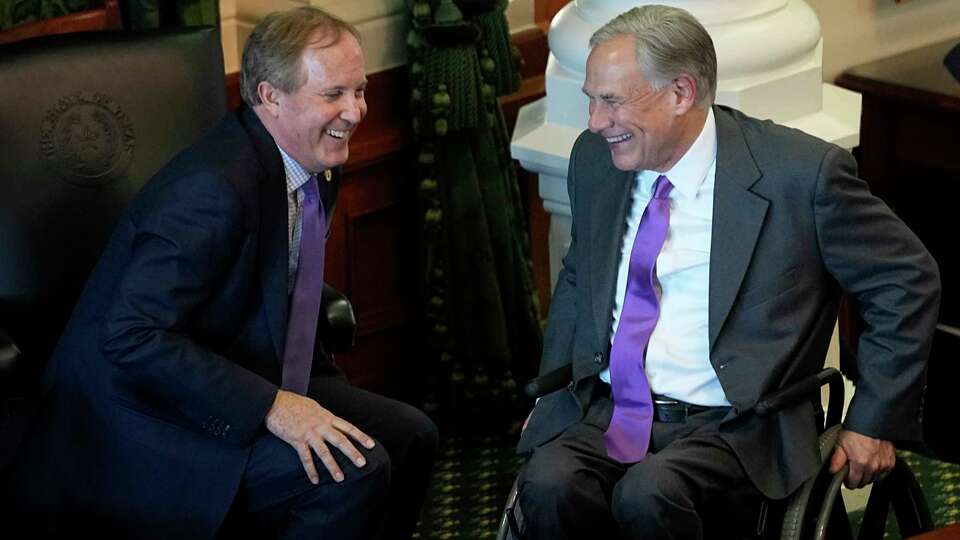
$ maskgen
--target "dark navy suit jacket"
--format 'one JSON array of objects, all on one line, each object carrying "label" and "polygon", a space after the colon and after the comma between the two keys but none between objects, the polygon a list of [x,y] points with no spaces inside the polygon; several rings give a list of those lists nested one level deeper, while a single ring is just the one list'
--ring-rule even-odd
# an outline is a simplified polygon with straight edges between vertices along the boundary
[{"label": "dark navy suit jacket", "polygon": [[[63,518],[85,522],[108,522],[107,530],[139,536],[212,536],[235,496],[256,434],[260,432],[279,385],[288,307],[287,282],[288,234],[285,174],[279,152],[271,136],[250,109],[227,115],[217,127],[171,161],[132,199],[88,282],[46,372],[46,401],[14,474],[24,513],[56,514],[44,524]],[[321,186],[329,220],[339,180],[339,174]],[[335,369],[318,345],[314,374]]]}]

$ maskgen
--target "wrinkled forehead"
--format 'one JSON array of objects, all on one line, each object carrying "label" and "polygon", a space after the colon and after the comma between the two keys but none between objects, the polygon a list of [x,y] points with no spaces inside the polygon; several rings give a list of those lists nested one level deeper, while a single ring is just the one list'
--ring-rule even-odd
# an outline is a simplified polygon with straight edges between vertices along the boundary
[{"label": "wrinkled forehead", "polygon": [[635,50],[631,46],[628,50],[621,47],[606,47],[611,42],[607,42],[594,47],[588,56],[583,91],[589,95],[596,96],[607,94],[614,94],[623,95],[632,90],[643,90],[649,86],[648,82],[636,60]]}]

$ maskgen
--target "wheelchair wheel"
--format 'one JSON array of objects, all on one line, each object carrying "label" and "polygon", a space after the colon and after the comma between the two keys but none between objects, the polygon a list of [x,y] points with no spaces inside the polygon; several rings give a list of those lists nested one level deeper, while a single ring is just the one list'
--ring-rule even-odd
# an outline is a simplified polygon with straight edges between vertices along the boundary
[{"label": "wheelchair wheel", "polygon": [[809,539],[822,540],[826,538],[848,540],[853,539],[840,491],[847,467],[832,475],[829,470],[829,462],[841,426],[837,425],[831,427],[819,437],[818,442],[822,465],[817,474],[802,485],[800,489],[790,497],[784,517],[781,535],[782,540],[794,540]]},{"label": "wheelchair wheel", "polygon": [[509,493],[499,524],[496,540],[519,540],[518,532],[519,528],[517,517],[517,509],[516,509],[518,493],[517,486],[518,478],[514,482]]}]

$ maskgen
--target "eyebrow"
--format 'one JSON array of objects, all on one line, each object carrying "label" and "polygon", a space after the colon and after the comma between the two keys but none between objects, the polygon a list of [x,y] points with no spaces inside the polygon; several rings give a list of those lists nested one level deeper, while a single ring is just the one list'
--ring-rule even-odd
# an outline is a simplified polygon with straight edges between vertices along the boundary
[{"label": "eyebrow", "polygon": [[593,96],[589,93],[585,87],[580,90],[589,98],[596,98],[607,101],[622,99],[622,97],[615,94],[607,93],[602,93],[598,95]]},{"label": "eyebrow", "polygon": [[342,91],[351,89],[356,88],[366,89],[368,85],[368,80],[364,78],[364,81],[355,87],[350,85],[338,85],[330,87],[325,88],[324,91]]}]

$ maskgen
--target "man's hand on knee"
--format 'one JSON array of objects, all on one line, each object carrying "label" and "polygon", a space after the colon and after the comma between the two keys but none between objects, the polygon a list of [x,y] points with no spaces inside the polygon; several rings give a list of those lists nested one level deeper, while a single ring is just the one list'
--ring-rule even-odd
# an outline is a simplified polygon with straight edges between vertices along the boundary
[{"label": "man's hand on knee", "polygon": [[374,447],[373,439],[348,422],[336,416],[312,399],[292,392],[279,390],[273,404],[266,417],[266,427],[273,434],[293,447],[297,452],[309,479],[314,484],[319,483],[319,477],[312,458],[311,449],[320,459],[335,481],[340,482],[345,478],[328,447],[328,442],[336,447],[358,467],[363,467],[367,462],[350,440],[351,438],[369,449]]},{"label": "man's hand on knee", "polygon": [[838,435],[837,444],[832,457],[830,469],[831,473],[835,473],[842,469],[844,463],[849,463],[849,468],[844,481],[845,485],[851,489],[861,488],[874,481],[879,480],[886,476],[895,465],[895,448],[892,442],[874,438],[841,428]]}]

